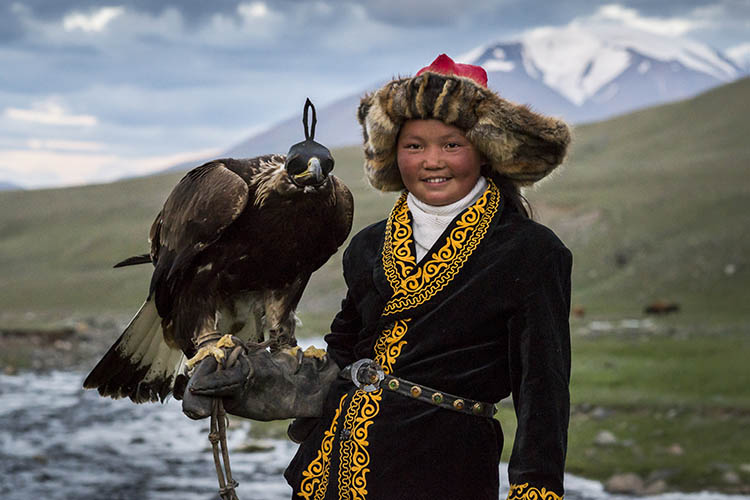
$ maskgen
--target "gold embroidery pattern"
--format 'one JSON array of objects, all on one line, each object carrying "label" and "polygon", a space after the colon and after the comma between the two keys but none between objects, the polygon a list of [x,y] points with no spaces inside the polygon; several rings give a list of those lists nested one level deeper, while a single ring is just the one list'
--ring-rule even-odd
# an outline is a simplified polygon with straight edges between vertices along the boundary
[{"label": "gold embroidery pattern", "polygon": [[393,314],[415,307],[427,301],[444,288],[457,274],[481,241],[500,205],[499,191],[492,181],[488,179],[488,187],[480,198],[464,212],[450,233],[445,244],[420,267],[416,266],[409,247],[411,232],[405,193],[397,202],[387,222],[383,254],[384,271],[394,293],[384,310],[383,315]]},{"label": "gold embroidery pattern", "polygon": [[412,230],[409,215],[406,192],[405,191],[397,201],[390,215],[386,225],[383,255],[384,270],[392,289],[396,290],[399,286],[402,276],[408,276],[416,266],[416,258],[412,255],[409,243],[412,238]]},{"label": "gold embroidery pattern", "polygon": [[410,319],[396,321],[391,328],[384,331],[379,338],[375,345],[374,350],[376,355],[375,360],[383,369],[384,373],[388,374],[392,373],[393,366],[403,347],[407,342],[403,339],[408,329],[408,323]]},{"label": "gold embroidery pattern", "polygon": [[316,457],[302,474],[303,478],[298,496],[310,500],[320,500],[325,496],[329,476],[330,460],[330,454],[332,450],[332,445],[336,431],[338,419],[341,413],[347,394],[345,394],[341,397],[339,406],[334,415],[330,428],[324,434],[321,447]]},{"label": "gold embroidery pattern", "polygon": [[366,475],[369,470],[370,455],[367,451],[368,441],[368,429],[380,409],[379,404],[382,398],[382,390],[368,393],[357,389],[353,397],[346,414],[343,427],[351,430],[350,438],[341,441],[339,472],[339,500],[365,500],[367,493]]},{"label": "gold embroidery pattern", "polygon": [[[380,408],[379,404],[382,399],[382,389],[369,393],[360,390],[356,391],[347,410],[343,425],[343,429],[350,429],[350,438],[341,441],[339,472],[339,498],[349,500],[365,500],[367,493],[367,488],[366,476],[369,471],[370,458],[367,448],[369,444],[368,437],[368,430]],[[391,373],[397,358],[406,342],[404,337],[408,329],[409,319],[396,321],[393,326],[383,331],[377,341],[374,348],[376,361],[382,366],[385,373]]]},{"label": "gold embroidery pattern", "polygon": [[545,487],[540,489],[535,487],[529,486],[529,482],[522,484],[512,484],[508,495],[507,500],[563,500],[563,497],[558,495],[552,491],[548,491]]}]

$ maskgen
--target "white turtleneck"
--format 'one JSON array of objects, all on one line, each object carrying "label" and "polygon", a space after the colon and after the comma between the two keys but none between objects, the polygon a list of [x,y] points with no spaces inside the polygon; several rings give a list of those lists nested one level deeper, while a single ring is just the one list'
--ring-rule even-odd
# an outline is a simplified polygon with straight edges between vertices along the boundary
[{"label": "white turtleneck", "polygon": [[487,180],[481,176],[468,195],[451,204],[443,206],[435,206],[427,204],[419,200],[410,191],[407,196],[407,204],[412,216],[412,229],[418,263],[422,259],[454,218],[462,211],[474,203],[480,197],[487,187]]}]

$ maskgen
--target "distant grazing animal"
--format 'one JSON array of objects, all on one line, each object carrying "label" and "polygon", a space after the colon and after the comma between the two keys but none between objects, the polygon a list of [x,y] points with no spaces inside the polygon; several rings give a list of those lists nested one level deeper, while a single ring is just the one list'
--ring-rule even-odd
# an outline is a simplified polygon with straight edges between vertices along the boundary
[{"label": "distant grazing animal", "polygon": [[585,315],[585,309],[581,306],[574,306],[571,311],[572,315],[577,318],[583,318]]},{"label": "distant grazing animal", "polygon": [[[295,309],[312,273],[323,265],[346,239],[351,229],[354,202],[348,188],[331,173],[335,162],[326,147],[314,141],[316,119],[314,106],[307,100],[304,113],[305,140],[291,147],[287,155],[267,155],[249,159],[223,159],[211,161],[188,172],[170,194],[150,229],[150,253],[127,259],[114,267],[151,262],[154,266],[148,295],[143,305],[120,337],[86,378],[84,388],[97,388],[102,396],[128,397],[136,403],[163,400],[172,390],[175,379],[186,367],[207,355],[224,356],[217,344],[222,334],[231,334],[245,340],[269,345],[272,351],[294,346]],[[312,132],[308,133],[308,108],[313,108]]]},{"label": "distant grazing animal", "polygon": [[644,314],[668,314],[674,312],[679,312],[680,308],[680,305],[676,303],[659,300],[654,302],[650,304],[644,308]]}]

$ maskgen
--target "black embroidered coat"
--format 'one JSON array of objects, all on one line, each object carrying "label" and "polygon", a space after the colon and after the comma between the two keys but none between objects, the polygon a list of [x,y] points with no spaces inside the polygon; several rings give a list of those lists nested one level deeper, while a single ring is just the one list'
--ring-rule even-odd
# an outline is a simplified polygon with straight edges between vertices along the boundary
[{"label": "black embroidered coat", "polygon": [[[569,317],[571,253],[550,230],[504,207],[498,190],[492,182],[479,200],[456,217],[424,258],[417,264],[405,194],[396,204],[388,220],[367,227],[355,236],[344,254],[344,277],[349,290],[326,338],[329,355],[342,367],[362,358],[376,359],[388,374],[469,399],[495,403],[512,394],[519,424],[509,467],[511,498],[555,500],[563,496],[563,477],[569,409],[568,383],[570,370]],[[367,394],[340,377],[329,393],[323,417],[299,449],[285,474],[298,499],[498,499],[498,466],[504,440],[499,421],[442,408],[382,389]]]}]

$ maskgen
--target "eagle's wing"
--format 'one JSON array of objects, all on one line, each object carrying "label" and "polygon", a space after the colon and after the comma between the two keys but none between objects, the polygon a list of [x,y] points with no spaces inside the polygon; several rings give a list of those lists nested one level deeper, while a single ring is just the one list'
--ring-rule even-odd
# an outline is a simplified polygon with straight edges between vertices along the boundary
[{"label": "eagle's wing", "polygon": [[222,232],[237,218],[247,205],[249,190],[247,184],[241,177],[225,167],[222,162],[211,162],[189,172],[175,188],[166,201],[162,213],[162,222],[159,233],[160,247],[160,255],[165,250],[175,253],[175,259],[171,262],[168,276],[184,265],[190,262],[199,252],[218,239]]},{"label": "eagle's wing", "polygon": [[[176,375],[181,372],[185,361],[182,351],[166,342],[162,327],[163,311],[171,309],[170,302],[169,277],[174,270],[188,265],[195,256],[218,239],[223,231],[238,217],[247,204],[249,190],[246,182],[219,162],[211,162],[190,171],[173,190],[150,229],[151,259],[155,266],[149,297],[123,333],[88,376],[84,383],[84,388],[97,388],[102,396],[129,397],[135,402],[162,400],[171,392]],[[154,297],[153,292],[156,285],[160,288]]]},{"label": "eagle's wing", "polygon": [[354,210],[353,197],[347,186],[335,176],[331,176],[334,186],[334,191],[336,199],[336,204],[335,219],[332,226],[336,232],[337,244],[339,247],[344,243],[350,232],[352,227]]},{"label": "eagle's wing", "polygon": [[152,227],[152,253],[156,265],[151,282],[150,293],[156,292],[156,304],[160,313],[165,314],[170,308],[171,297],[168,291],[171,287],[169,283],[176,274],[190,264],[199,253],[218,239],[222,233],[245,209],[249,196],[249,187],[243,178],[225,167],[221,161],[214,161],[191,170],[176,186],[166,201],[160,214]]}]

